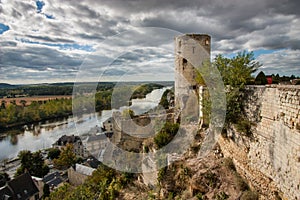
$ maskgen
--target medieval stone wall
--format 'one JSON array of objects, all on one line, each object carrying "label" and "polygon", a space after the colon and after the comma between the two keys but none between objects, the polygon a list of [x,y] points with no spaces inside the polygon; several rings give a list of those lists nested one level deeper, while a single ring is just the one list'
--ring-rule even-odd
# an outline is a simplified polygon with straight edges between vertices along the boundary
[{"label": "medieval stone wall", "polygon": [[195,108],[196,105],[199,105],[199,85],[196,79],[198,75],[197,68],[201,68],[204,62],[210,61],[210,52],[211,44],[210,46],[211,39],[209,35],[203,34],[185,34],[175,38],[175,108],[181,111],[185,111],[181,114],[181,118],[191,117],[199,118],[200,113],[199,108]]},{"label": "medieval stone wall", "polygon": [[232,158],[242,174],[249,180],[251,185],[262,193],[263,193],[266,199],[274,197],[275,190],[285,199],[300,199],[300,86],[272,86],[256,86],[248,87],[245,93],[245,102],[246,114],[248,118],[253,124],[252,126],[253,138],[248,138],[239,134],[233,127],[230,131],[231,138],[227,139],[221,138],[219,143],[225,155]]}]

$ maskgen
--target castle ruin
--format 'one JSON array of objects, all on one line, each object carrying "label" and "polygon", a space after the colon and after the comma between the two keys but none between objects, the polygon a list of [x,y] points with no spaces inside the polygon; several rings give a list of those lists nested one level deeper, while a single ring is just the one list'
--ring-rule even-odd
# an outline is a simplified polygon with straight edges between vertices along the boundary
[{"label": "castle ruin", "polygon": [[200,101],[201,97],[201,86],[197,80],[197,77],[199,73],[196,69],[202,67],[204,63],[210,61],[211,41],[211,36],[204,34],[184,34],[186,35],[181,35],[175,38],[175,108],[179,111],[181,115],[181,119],[186,118],[194,118],[197,120],[202,118],[201,105]]},{"label": "castle ruin", "polygon": [[[250,186],[260,194],[260,199],[274,199],[276,195],[285,199],[300,199],[300,101],[300,86],[272,85],[266,86],[247,86],[244,92],[246,96],[244,100],[246,111],[245,117],[251,122],[252,137],[248,137],[241,134],[231,125],[226,137],[219,137],[218,142],[222,151],[226,157],[231,157],[238,171],[248,181]],[[191,122],[190,117],[194,117],[201,120],[203,116],[201,103],[203,98],[202,87],[197,80],[199,72],[196,70],[203,67],[205,62],[210,60],[211,39],[209,35],[201,34],[185,34],[175,38],[175,107],[178,113],[175,117],[181,116],[180,123]]]}]

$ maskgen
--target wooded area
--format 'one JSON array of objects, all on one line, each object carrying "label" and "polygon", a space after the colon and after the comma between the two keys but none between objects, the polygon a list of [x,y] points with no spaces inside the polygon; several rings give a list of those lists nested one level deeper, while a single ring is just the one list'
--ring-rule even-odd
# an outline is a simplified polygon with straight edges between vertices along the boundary
[{"label": "wooded area", "polygon": [[[118,101],[115,106],[123,106],[129,103],[127,99],[122,99],[126,96],[121,94],[129,91],[133,94],[131,98],[142,98],[144,97],[153,90],[164,86],[160,84],[144,84],[140,85],[136,84],[129,84],[123,87],[118,87],[116,92],[114,89],[115,83],[102,83],[98,85],[96,93],[80,94],[73,99],[69,97],[61,98],[62,99],[57,98],[45,100],[32,100],[30,103],[23,99],[17,102],[15,98],[2,99],[0,107],[0,128],[6,128],[44,120],[69,116],[74,112],[78,113],[93,112],[97,112],[111,109],[112,99],[112,94],[114,91],[115,99]],[[18,89],[14,88],[15,89],[7,89],[6,93],[13,92],[13,91],[17,94]],[[66,91],[69,86],[53,86],[58,90],[60,89],[56,87],[65,87],[62,91]],[[88,91],[92,89],[91,85],[86,85],[86,87],[79,87],[84,88]],[[52,86],[48,86],[46,91],[52,91]],[[28,95],[28,93],[18,93],[18,95]],[[34,91],[39,91],[41,90],[35,88]],[[42,91],[46,87],[41,87]],[[41,91],[37,94],[42,94]],[[38,98],[38,96],[34,98]]]}]

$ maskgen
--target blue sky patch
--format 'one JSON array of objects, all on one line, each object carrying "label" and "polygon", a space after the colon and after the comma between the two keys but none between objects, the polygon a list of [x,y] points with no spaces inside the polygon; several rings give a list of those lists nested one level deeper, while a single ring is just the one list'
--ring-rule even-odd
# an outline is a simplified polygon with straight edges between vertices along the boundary
[{"label": "blue sky patch", "polygon": [[0,34],[2,34],[10,29],[9,26],[8,26],[4,24],[0,23]]},{"label": "blue sky patch", "polygon": [[70,44],[66,43],[51,43],[39,42],[33,41],[26,39],[15,39],[24,43],[34,44],[38,44],[53,47],[57,47],[61,50],[80,50],[88,52],[94,52],[95,50],[92,45],[82,45],[74,43]]},{"label": "blue sky patch", "polygon": [[42,9],[45,4],[43,1],[36,1],[37,11],[39,13],[43,12],[42,11]]},{"label": "blue sky patch", "polygon": [[53,15],[51,15],[45,14],[46,18],[51,19],[55,19]]},{"label": "blue sky patch", "polygon": [[42,1],[38,0],[37,2],[36,0],[37,12],[37,13],[44,14],[42,15],[46,16],[47,19],[54,19],[56,18],[52,15],[43,13],[42,10],[45,5],[46,4]]},{"label": "blue sky patch", "polygon": [[[256,57],[257,59],[260,55],[265,54],[270,54],[276,52],[274,51],[278,51],[279,50],[274,50],[262,49],[258,49],[260,50],[255,50],[253,51],[255,59]],[[228,54],[224,54],[225,57],[232,58],[238,54],[236,53],[232,53]]]},{"label": "blue sky patch", "polygon": [[270,54],[276,52],[274,51],[278,51],[279,50],[274,50],[262,49],[258,49],[260,50],[253,51],[255,58],[256,58],[263,54]]}]

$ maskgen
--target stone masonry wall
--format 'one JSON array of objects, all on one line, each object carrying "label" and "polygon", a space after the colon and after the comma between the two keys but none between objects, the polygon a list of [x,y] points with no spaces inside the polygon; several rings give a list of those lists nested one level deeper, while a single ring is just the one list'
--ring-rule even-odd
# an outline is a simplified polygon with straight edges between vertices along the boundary
[{"label": "stone masonry wall", "polygon": [[300,200],[300,86],[278,86],[256,86],[248,87],[245,93],[246,100],[245,101],[246,114],[248,118],[253,124],[252,128],[253,136],[251,139],[240,135],[233,127],[231,135],[234,135],[233,139],[227,139],[221,138],[219,143],[225,155],[233,158],[234,161],[244,176],[249,180],[251,185],[262,193],[267,199],[272,197],[271,193],[277,190],[284,199],[291,199]]},{"label": "stone masonry wall", "polygon": [[196,81],[197,77],[197,68],[201,68],[204,63],[210,60],[210,56],[211,40],[210,36],[205,34],[184,34],[186,35],[181,35],[175,38],[175,108],[179,110],[180,112],[183,111],[181,114],[181,119],[188,117],[195,118],[199,119],[199,109],[194,106],[199,104],[199,96],[198,92],[199,88],[199,83]]}]

